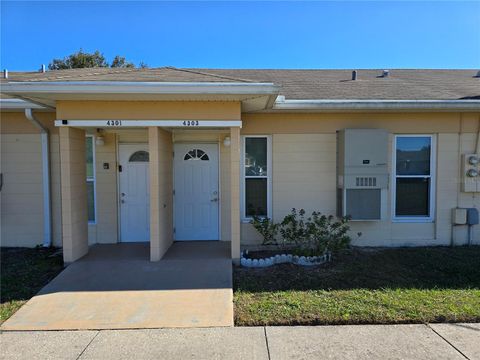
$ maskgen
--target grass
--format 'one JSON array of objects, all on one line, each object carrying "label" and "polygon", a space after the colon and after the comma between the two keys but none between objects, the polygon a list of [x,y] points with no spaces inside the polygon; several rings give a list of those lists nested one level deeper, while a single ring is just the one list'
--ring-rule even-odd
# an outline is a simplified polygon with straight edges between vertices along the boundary
[{"label": "grass", "polygon": [[58,274],[63,268],[63,262],[61,253],[58,253],[58,249],[52,248],[42,248],[1,248],[0,307],[0,323],[2,323],[12,315],[27,301]]},{"label": "grass", "polygon": [[480,322],[480,246],[452,248],[441,247],[431,248],[413,248],[370,250],[352,249],[336,255],[332,263],[314,268],[285,264],[263,269],[234,268],[234,286],[235,324],[241,326],[270,325],[374,324],[445,322]]}]

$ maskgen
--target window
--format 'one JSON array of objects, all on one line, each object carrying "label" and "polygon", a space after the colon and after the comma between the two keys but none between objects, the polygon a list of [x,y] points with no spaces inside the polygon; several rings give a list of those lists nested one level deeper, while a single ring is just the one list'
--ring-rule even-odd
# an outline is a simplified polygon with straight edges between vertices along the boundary
[{"label": "window", "polygon": [[394,181],[393,185],[394,195],[394,220],[419,221],[430,221],[433,219],[434,199],[434,137],[430,135],[398,135],[395,137],[394,152]]},{"label": "window", "polygon": [[258,216],[271,216],[270,206],[271,188],[271,160],[270,137],[266,136],[249,136],[243,138],[242,165],[242,213],[243,218],[250,218],[255,215]]},{"label": "window", "polygon": [[87,186],[87,201],[88,223],[95,223],[96,219],[95,204],[95,192],[96,188],[95,177],[95,154],[94,137],[90,135],[87,135],[86,140],[86,166],[87,180],[86,178]]},{"label": "window", "polygon": [[129,162],[148,162],[149,160],[149,154],[147,151],[143,151],[141,150],[133,153],[129,158]]},{"label": "window", "polygon": [[185,154],[184,158],[185,162],[187,160],[195,160],[208,161],[209,159],[208,155],[202,150],[200,149],[194,149]]}]

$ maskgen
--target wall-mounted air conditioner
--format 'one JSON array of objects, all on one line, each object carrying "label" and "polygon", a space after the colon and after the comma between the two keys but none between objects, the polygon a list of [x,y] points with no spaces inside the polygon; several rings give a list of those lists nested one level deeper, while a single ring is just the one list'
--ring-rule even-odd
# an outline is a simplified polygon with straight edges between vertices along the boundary
[{"label": "wall-mounted air conditioner", "polygon": [[350,216],[352,220],[380,220],[382,216],[382,210],[383,198],[388,185],[388,131],[381,129],[344,129],[337,132],[337,216]]}]

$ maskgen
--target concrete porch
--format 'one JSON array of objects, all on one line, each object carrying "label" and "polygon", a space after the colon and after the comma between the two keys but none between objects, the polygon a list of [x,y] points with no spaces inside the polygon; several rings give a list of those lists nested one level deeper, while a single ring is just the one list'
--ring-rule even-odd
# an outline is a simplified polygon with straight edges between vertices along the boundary
[{"label": "concrete porch", "polygon": [[230,243],[226,242],[177,242],[172,245],[160,262],[150,262],[150,249],[148,243],[105,245],[93,245],[86,256],[71,264],[7,321],[2,325],[1,330],[53,330],[108,329],[233,326],[233,302]]}]

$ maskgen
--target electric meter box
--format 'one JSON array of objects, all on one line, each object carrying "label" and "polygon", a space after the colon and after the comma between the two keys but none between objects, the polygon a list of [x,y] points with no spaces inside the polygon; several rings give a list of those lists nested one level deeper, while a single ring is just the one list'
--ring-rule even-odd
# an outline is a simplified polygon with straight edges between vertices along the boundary
[{"label": "electric meter box", "polygon": [[462,192],[480,192],[480,156],[477,154],[463,154],[461,162],[462,166]]}]

